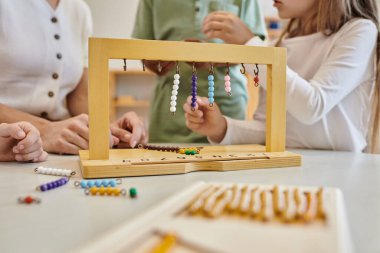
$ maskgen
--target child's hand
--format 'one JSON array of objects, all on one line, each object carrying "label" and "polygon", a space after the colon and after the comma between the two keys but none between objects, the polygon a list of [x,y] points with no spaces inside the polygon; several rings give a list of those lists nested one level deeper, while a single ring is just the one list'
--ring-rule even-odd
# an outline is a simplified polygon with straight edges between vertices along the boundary
[{"label": "child's hand", "polygon": [[0,161],[17,161],[24,162],[28,161],[39,162],[47,160],[47,153],[43,150],[42,145],[42,141],[40,137],[40,133],[34,126],[27,122],[19,122],[11,124],[0,124]]},{"label": "child's hand", "polygon": [[134,148],[137,144],[141,143],[145,144],[147,141],[147,135],[145,127],[143,122],[136,113],[131,111],[126,113],[120,118],[116,121],[112,123],[110,127],[113,137],[117,139],[117,142],[113,144],[117,144],[119,148],[130,147]]},{"label": "child's hand", "polygon": [[216,103],[215,102],[211,108],[208,102],[208,98],[204,97],[197,97],[197,104],[194,111],[191,110],[191,97],[189,96],[186,103],[182,106],[185,112],[186,124],[188,128],[202,135],[209,137],[212,141],[217,142],[221,142],[225,135],[227,128],[227,123],[225,119],[221,113]]},{"label": "child's hand", "polygon": [[202,31],[205,35],[207,39],[222,39],[225,43],[243,45],[255,35],[242,20],[237,16],[231,13],[223,11],[216,11],[209,14],[204,20],[202,26]]}]

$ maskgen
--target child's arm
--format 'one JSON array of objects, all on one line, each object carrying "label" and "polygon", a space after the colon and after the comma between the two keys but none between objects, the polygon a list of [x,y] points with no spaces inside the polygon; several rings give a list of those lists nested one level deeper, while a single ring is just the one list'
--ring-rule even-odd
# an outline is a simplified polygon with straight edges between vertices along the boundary
[{"label": "child's arm", "polygon": [[34,126],[27,122],[16,122],[18,123],[6,124],[7,123],[0,124],[0,161],[18,161],[22,162],[27,161],[39,162],[47,160],[47,154],[42,147],[42,143],[39,132]]}]

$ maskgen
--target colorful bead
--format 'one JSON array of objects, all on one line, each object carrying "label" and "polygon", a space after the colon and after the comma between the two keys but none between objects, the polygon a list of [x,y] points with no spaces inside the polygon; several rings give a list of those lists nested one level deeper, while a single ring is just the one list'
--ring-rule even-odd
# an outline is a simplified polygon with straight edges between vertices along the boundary
[{"label": "colorful bead", "polygon": [[57,180],[44,184],[41,185],[36,187],[36,190],[42,191],[42,192],[46,191],[62,186],[66,184],[69,180],[67,177],[64,177]]},{"label": "colorful bead", "polygon": [[214,74],[213,65],[211,64],[208,77],[208,86],[209,84],[208,90],[208,94],[209,106],[212,107],[214,102]]},{"label": "colorful bead", "polygon": [[41,166],[40,166],[36,168],[35,169],[34,171],[39,174],[54,175],[60,176],[64,176],[69,177],[76,174],[76,172],[72,170],[66,169],[49,168]]},{"label": "colorful bead", "polygon": [[225,81],[225,91],[227,92],[228,96],[231,96],[231,85],[229,73],[227,73],[224,79]]},{"label": "colorful bead", "polygon": [[27,197],[20,197],[18,198],[18,202],[21,204],[30,204],[34,203],[39,204],[41,201],[41,199],[30,196],[25,196]]},{"label": "colorful bead", "polygon": [[100,186],[102,187],[94,187],[85,189],[85,194],[88,195],[99,195],[103,196],[105,195],[112,196],[110,195],[119,196],[120,194],[124,196],[126,195],[126,190],[124,189],[120,189],[112,187],[106,187]]},{"label": "colorful bead", "polygon": [[258,64],[255,64],[254,75],[255,75],[253,81],[254,79],[254,84],[257,88],[259,85],[259,69]]},{"label": "colorful bead", "polygon": [[195,63],[193,63],[192,81],[192,89],[191,110],[194,111],[195,111],[196,104],[197,98],[197,78],[196,74]]},{"label": "colorful bead", "polygon": [[[187,148],[173,147],[169,147],[150,145],[138,144],[137,148],[138,147],[140,149],[144,149],[162,151],[175,152],[181,154],[185,154],[192,155],[199,154],[202,147],[193,147]],[[188,151],[187,153],[185,152]]]},{"label": "colorful bead", "polygon": [[173,86],[172,89],[172,93],[170,105],[170,112],[173,114],[175,114],[176,110],[177,101],[176,103],[178,91],[180,82],[180,78],[179,71],[178,63],[177,61],[177,65],[176,74],[174,76]]},{"label": "colorful bead", "polygon": [[118,184],[122,184],[122,180],[120,179],[105,179],[103,180],[88,180],[76,181],[74,182],[74,186],[84,188],[90,188],[94,186],[97,187],[105,186],[103,187],[110,187],[108,186],[114,187]]},{"label": "colorful bead", "polygon": [[137,189],[133,187],[129,189],[129,194],[131,198],[136,198],[137,196]]}]

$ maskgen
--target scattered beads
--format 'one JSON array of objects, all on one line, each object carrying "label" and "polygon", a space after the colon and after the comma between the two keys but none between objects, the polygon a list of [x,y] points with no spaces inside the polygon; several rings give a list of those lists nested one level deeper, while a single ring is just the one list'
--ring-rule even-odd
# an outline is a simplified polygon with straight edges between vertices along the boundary
[{"label": "scattered beads", "polygon": [[170,105],[170,112],[173,114],[175,114],[176,110],[176,106],[177,102],[176,103],[180,81],[179,68],[178,63],[177,61],[176,73],[174,76],[173,86],[172,89],[172,93]]},{"label": "scattered beads", "polygon": [[214,73],[213,64],[211,64],[208,77],[208,86],[209,84],[208,90],[208,94],[209,106],[212,107],[214,102]]},{"label": "scattered beads", "polygon": [[41,203],[41,199],[29,196],[25,196],[27,197],[20,197],[18,198],[18,202],[21,204],[30,204],[34,203],[38,204]]},{"label": "scattered beads", "polygon": [[100,196],[106,195],[111,196],[111,195],[115,196],[119,196],[120,195],[125,196],[126,194],[126,190],[112,187],[106,187],[100,186],[102,187],[93,187],[85,189],[85,191],[84,191],[86,195],[102,195]]},{"label": "scattered beads", "polygon": [[195,111],[196,104],[197,98],[196,99],[197,93],[197,78],[196,74],[195,63],[193,63],[192,81],[192,88],[191,109],[193,111]]},{"label": "scattered beads", "polygon": [[89,180],[75,181],[74,184],[75,187],[87,188],[96,187],[102,187],[100,186],[107,187],[114,187],[118,184],[121,184],[123,180],[119,179],[104,179],[102,180]]},{"label": "scattered beads", "polygon": [[35,169],[34,171],[39,174],[54,175],[60,176],[64,176],[68,177],[76,174],[76,172],[72,170],[66,169],[49,168],[41,166],[40,166],[36,168]]},{"label": "scattered beads", "polygon": [[191,155],[199,154],[202,147],[196,147],[184,148],[176,147],[172,146],[172,147],[159,146],[151,145],[139,144],[137,147],[140,149],[144,149],[170,152],[174,152],[182,154]]},{"label": "scattered beads", "polygon": [[226,74],[224,78],[225,82],[225,91],[227,92],[228,96],[231,96],[231,85],[229,72],[230,72],[229,68],[229,64],[227,62],[227,69]]},{"label": "scattered beads", "polygon": [[132,188],[129,189],[129,194],[131,198],[136,198],[137,196],[137,189],[132,187]]},{"label": "scattered beads", "polygon": [[47,191],[52,189],[57,188],[66,184],[69,180],[67,177],[64,177],[57,180],[44,184],[41,185],[36,187],[36,190],[43,191],[41,192]]}]

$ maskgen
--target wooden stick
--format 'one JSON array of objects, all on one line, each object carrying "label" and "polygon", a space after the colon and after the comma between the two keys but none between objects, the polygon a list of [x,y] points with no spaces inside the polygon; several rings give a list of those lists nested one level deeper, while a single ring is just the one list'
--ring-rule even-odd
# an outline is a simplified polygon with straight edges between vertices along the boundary
[{"label": "wooden stick", "polygon": [[192,216],[202,209],[204,203],[204,199],[206,198],[216,190],[216,187],[212,186],[210,186],[207,188],[198,195],[194,200],[190,202],[187,209]]},{"label": "wooden stick", "polygon": [[304,194],[306,197],[306,208],[303,214],[303,220],[308,223],[312,221],[313,217],[312,200],[312,196],[310,192],[305,192]]},{"label": "wooden stick", "polygon": [[316,218],[325,221],[326,219],[326,214],[324,210],[323,197],[323,187],[319,188],[316,194],[317,202],[317,209]]},{"label": "wooden stick", "polygon": [[273,212],[275,216],[280,216],[282,212],[281,208],[280,207],[279,201],[280,195],[279,188],[277,185],[273,187],[272,194],[272,198]]},{"label": "wooden stick", "polygon": [[295,188],[293,192],[293,198],[295,203],[296,209],[295,215],[294,216],[294,220],[297,220],[301,218],[301,197],[300,197],[298,188]]},{"label": "wooden stick", "polygon": [[254,218],[255,217],[257,216],[258,212],[255,212],[255,204],[256,206],[255,199],[255,195],[258,190],[258,187],[256,187],[252,189],[250,193],[250,200],[249,204],[250,216]]},{"label": "wooden stick", "polygon": [[248,209],[249,208],[245,207],[247,200],[247,196],[249,196],[248,191],[248,186],[246,185],[242,188],[241,192],[242,192],[238,207],[238,209],[239,213],[243,215],[248,213]]},{"label": "wooden stick", "polygon": [[283,222],[289,223],[290,222],[294,219],[293,218],[289,211],[290,210],[289,205],[290,207],[289,198],[289,190],[284,190],[284,209],[282,211],[281,217]]},{"label": "wooden stick", "polygon": [[224,192],[228,189],[226,187],[222,186],[217,190],[215,191],[206,198],[204,202],[203,209],[203,213],[207,216],[209,216],[209,214],[212,210],[216,203],[216,201],[224,196]]},{"label": "wooden stick", "polygon": [[151,251],[151,253],[168,253],[175,245],[177,241],[176,235],[168,233],[170,234],[166,234],[163,238]]},{"label": "wooden stick", "polygon": [[266,211],[267,207],[266,198],[266,194],[265,190],[264,190],[260,192],[260,210],[257,216],[259,220],[261,220],[265,222],[269,220],[269,216],[268,218]]},{"label": "wooden stick", "polygon": [[239,189],[237,185],[234,185],[232,188],[232,198],[230,202],[228,204],[226,208],[226,210],[232,213],[233,212],[237,209],[239,202],[241,194]]},{"label": "wooden stick", "polygon": [[233,193],[232,193],[231,189],[229,189],[224,192],[222,197],[216,200],[215,204],[210,212],[208,213],[209,217],[215,218],[213,217],[218,217],[223,214],[224,211],[228,203],[231,201]]}]

